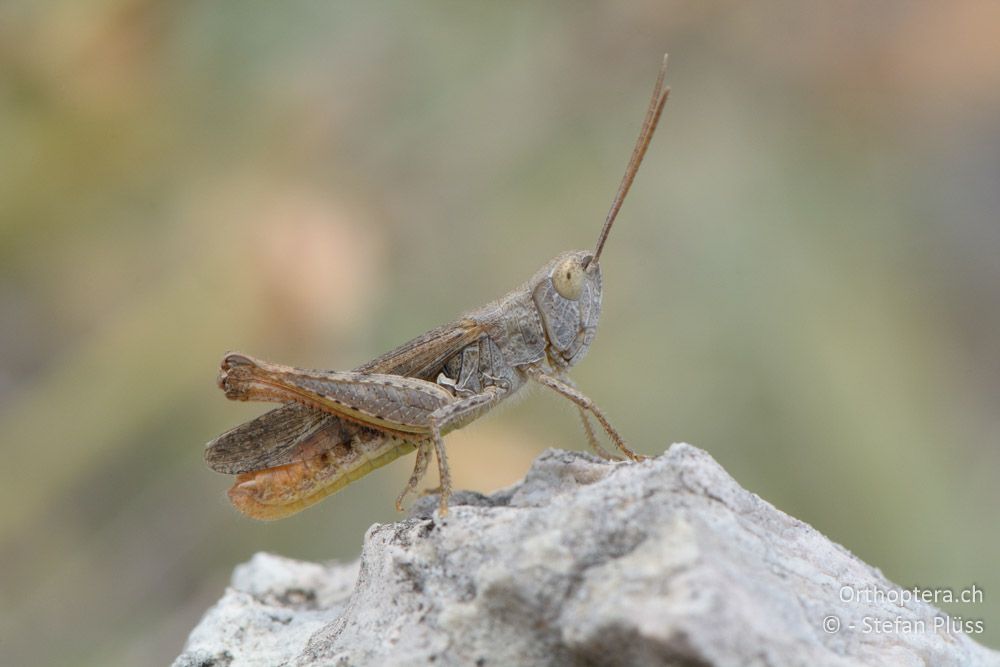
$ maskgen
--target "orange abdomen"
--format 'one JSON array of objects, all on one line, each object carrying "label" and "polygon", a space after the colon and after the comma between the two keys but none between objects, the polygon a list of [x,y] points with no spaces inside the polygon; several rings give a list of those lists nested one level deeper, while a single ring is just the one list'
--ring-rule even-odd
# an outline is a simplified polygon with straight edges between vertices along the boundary
[{"label": "orange abdomen", "polygon": [[414,450],[415,446],[406,441],[387,437],[360,444],[343,453],[327,452],[289,464],[239,474],[234,485],[228,492],[230,502],[242,513],[257,520],[276,520],[298,512],[316,503],[370,472]]}]

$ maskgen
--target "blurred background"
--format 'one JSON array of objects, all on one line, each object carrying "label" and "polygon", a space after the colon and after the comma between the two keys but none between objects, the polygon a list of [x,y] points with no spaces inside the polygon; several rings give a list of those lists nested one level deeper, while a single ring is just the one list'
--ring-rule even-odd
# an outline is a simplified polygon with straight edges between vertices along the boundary
[{"label": "blurred background", "polygon": [[[233,567],[261,549],[303,559],[354,559],[368,525],[398,519],[392,504],[413,463],[407,456],[298,516],[268,525],[240,517],[225,500],[231,478],[211,472],[201,460],[205,441],[269,407],[227,402],[214,383],[220,358],[230,348],[296,366],[348,369],[518,285],[555,253],[592,246],[633,145],[663,51],[670,51],[672,93],[657,135],[604,254],[605,302],[600,335],[574,376],[638,450],[654,456],[676,440],[707,448],[744,486],[838,541],[902,586],[982,588],[983,603],[945,606],[956,616],[984,619],[983,643],[1000,647],[1000,534],[997,529],[1000,416],[1000,3],[971,0],[768,4],[735,2],[531,3],[316,3],[9,0],[0,5],[0,647],[0,663],[17,664],[132,665],[169,663],[202,613],[222,592]],[[488,492],[518,480],[545,447],[587,448],[572,408],[537,390],[530,398],[448,437],[456,486]]]}]

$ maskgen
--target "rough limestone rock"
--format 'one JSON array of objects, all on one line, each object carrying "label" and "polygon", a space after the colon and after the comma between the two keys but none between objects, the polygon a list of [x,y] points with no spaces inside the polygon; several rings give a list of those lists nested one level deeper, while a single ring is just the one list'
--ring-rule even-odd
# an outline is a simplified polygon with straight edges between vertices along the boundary
[{"label": "rough limestone rock", "polygon": [[[235,570],[230,588],[193,631],[175,667],[257,665],[620,665],[849,666],[858,665],[949,666],[1000,665],[1000,654],[987,649],[949,625],[947,615],[922,601],[897,601],[899,589],[876,570],[811,528],[740,487],[706,452],[679,443],[659,457],[640,463],[609,463],[583,453],[550,450],[539,457],[522,483],[493,495],[457,494],[445,520],[433,515],[436,498],[422,498],[409,519],[395,524],[375,524],[367,533],[359,562],[348,565],[300,562],[262,553]],[[873,632],[871,623],[888,621],[906,632]],[[867,594],[844,595],[844,587]]]}]

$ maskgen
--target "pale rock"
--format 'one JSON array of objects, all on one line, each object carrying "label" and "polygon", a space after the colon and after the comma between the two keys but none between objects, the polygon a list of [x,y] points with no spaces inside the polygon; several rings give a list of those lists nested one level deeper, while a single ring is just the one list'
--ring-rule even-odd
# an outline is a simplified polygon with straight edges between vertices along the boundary
[{"label": "pale rock", "polygon": [[[262,553],[235,570],[230,587],[194,630],[174,667],[361,665],[531,665],[850,666],[861,665],[1000,666],[1000,656],[961,633],[936,628],[934,619],[948,617],[925,602],[842,601],[841,589],[895,591],[899,589],[876,570],[811,528],[740,487],[707,453],[680,443],[659,457],[639,463],[609,463],[583,453],[550,450],[541,455],[521,483],[491,496],[458,492],[446,519],[434,516],[435,497],[419,500],[407,521],[370,527],[358,562],[349,565],[300,562]],[[864,618],[925,625],[922,632],[865,633]],[[832,617],[841,624],[836,632],[825,631]]]}]

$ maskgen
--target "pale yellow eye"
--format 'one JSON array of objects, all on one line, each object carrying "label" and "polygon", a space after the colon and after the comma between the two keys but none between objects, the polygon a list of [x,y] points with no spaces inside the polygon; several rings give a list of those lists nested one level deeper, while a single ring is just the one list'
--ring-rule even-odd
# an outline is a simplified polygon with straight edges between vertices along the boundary
[{"label": "pale yellow eye", "polygon": [[552,275],[552,282],[558,294],[566,299],[575,301],[580,298],[584,282],[584,268],[576,258],[568,257],[558,264]]}]

